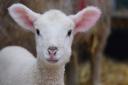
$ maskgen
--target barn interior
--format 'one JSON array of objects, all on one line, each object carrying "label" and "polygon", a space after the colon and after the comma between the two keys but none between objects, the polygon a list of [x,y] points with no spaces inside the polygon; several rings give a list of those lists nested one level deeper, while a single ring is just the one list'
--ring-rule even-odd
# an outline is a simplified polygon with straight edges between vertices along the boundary
[{"label": "barn interior", "polygon": [[10,17],[8,14],[7,8],[14,3],[18,2],[26,5],[30,8],[37,12],[42,13],[46,11],[46,10],[53,9],[53,8],[61,10],[67,14],[74,14],[80,10],[87,6],[92,5],[99,7],[102,11],[102,16],[98,23],[92,28],[95,28],[91,30],[87,33],[78,33],[75,38],[72,47],[73,52],[72,53],[71,61],[67,64],[66,68],[65,79],[65,84],[68,85],[128,85],[128,0],[0,0],[0,49],[4,48],[4,47],[12,45],[16,45],[21,46],[27,49],[33,54],[36,56],[35,43],[33,38],[34,34],[21,30],[23,29],[18,29],[16,28],[20,28]]}]

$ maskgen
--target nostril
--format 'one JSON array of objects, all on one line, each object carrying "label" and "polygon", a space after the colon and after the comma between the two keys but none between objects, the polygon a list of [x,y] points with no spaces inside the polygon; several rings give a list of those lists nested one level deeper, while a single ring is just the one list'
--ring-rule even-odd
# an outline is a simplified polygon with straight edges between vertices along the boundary
[{"label": "nostril", "polygon": [[51,56],[51,54],[56,55],[56,53],[58,49],[57,47],[50,47],[48,48],[48,52]]},{"label": "nostril", "polygon": [[49,47],[48,50],[57,50],[57,47]]}]

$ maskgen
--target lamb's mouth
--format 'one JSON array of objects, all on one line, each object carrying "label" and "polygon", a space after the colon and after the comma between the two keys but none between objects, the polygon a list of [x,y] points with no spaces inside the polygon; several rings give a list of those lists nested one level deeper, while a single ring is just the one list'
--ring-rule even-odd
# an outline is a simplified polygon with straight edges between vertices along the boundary
[{"label": "lamb's mouth", "polygon": [[53,63],[57,63],[58,61],[58,59],[47,59],[48,62]]}]

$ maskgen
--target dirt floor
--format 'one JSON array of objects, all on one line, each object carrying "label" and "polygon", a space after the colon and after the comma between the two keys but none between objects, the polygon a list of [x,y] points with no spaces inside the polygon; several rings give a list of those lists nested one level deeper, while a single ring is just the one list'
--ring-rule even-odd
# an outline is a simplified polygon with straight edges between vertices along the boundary
[{"label": "dirt floor", "polygon": [[[113,61],[109,59],[104,58],[102,61],[102,66],[101,64],[102,69],[101,74],[101,85],[128,85],[128,62],[127,64],[125,63],[121,63],[114,61]],[[89,82],[89,75],[90,77],[89,72],[90,74],[89,67],[90,69],[89,63],[85,63],[87,64],[83,64],[80,68],[80,85],[90,85]]]}]

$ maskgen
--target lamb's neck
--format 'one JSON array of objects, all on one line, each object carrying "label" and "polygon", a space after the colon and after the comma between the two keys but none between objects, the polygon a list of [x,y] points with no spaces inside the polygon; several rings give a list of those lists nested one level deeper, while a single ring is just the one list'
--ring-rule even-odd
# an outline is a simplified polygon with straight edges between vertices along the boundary
[{"label": "lamb's neck", "polygon": [[40,78],[40,84],[38,85],[64,85],[64,77],[65,65],[58,67],[54,67],[56,68],[52,67],[49,68],[41,65],[44,65],[40,62],[39,64],[38,62],[38,66]]}]

